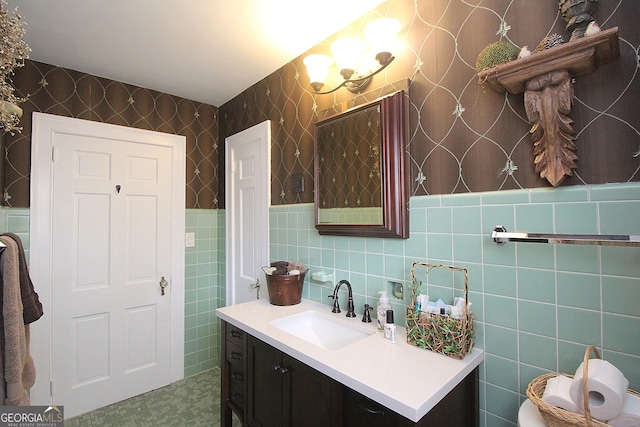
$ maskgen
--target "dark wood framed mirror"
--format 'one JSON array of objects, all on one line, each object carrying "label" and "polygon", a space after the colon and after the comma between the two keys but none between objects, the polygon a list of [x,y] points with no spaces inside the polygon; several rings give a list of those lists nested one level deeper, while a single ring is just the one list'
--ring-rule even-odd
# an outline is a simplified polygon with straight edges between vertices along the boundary
[{"label": "dark wood framed mirror", "polygon": [[409,238],[409,200],[407,176],[406,153],[408,126],[407,97],[403,90],[319,121],[314,126],[314,180],[315,226],[320,234],[327,235],[399,238]]}]

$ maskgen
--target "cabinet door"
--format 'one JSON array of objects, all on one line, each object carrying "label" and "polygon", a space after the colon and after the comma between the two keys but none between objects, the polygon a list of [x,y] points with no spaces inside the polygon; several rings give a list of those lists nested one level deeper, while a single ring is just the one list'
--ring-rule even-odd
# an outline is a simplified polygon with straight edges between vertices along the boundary
[{"label": "cabinet door", "polygon": [[335,398],[336,383],[330,378],[316,370],[283,353],[283,366],[287,367],[287,371],[283,376],[283,411],[284,421],[282,425],[287,426],[323,427],[339,425],[333,418],[338,414],[334,404]]},{"label": "cabinet door", "polygon": [[283,375],[282,358],[282,353],[273,347],[257,339],[249,337],[249,392],[248,413],[249,425],[255,426],[270,427],[282,426],[282,379]]}]

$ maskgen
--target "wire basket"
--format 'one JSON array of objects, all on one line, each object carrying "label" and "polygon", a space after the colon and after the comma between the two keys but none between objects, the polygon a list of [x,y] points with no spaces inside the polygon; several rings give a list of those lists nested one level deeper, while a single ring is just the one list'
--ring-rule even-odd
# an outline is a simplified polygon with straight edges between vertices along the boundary
[{"label": "wire basket", "polygon": [[[462,359],[472,350],[474,341],[473,315],[468,308],[468,273],[466,269],[439,264],[430,264],[419,262],[413,262],[411,272],[413,284],[411,288],[411,305],[407,307],[406,321],[407,343],[457,359]],[[418,282],[415,276],[415,270],[416,266],[423,266],[429,270],[433,268],[444,268],[454,271],[462,272],[464,276],[464,298],[465,302],[463,312],[456,318],[450,316],[427,312],[415,309],[419,286]]]},{"label": "wire basket", "polygon": [[[537,377],[528,385],[526,393],[528,397],[537,407],[547,426],[552,427],[567,427],[571,426],[590,427],[606,427],[611,425],[592,418],[589,406],[589,391],[587,385],[589,360],[591,352],[595,353],[596,358],[600,359],[600,355],[596,347],[592,346],[588,346],[585,352],[583,367],[583,401],[584,414],[580,414],[568,411],[547,403],[542,399],[546,386],[548,380],[559,375],[554,373],[546,374]],[[626,392],[640,397],[639,393],[630,389]],[[560,374],[572,378],[572,375],[564,374]]]}]

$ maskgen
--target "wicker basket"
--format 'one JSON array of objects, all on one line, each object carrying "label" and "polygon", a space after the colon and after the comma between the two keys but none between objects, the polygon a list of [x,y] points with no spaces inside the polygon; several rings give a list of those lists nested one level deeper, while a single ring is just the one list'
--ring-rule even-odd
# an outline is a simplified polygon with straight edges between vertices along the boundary
[{"label": "wicker basket", "polygon": [[[600,355],[597,349],[593,346],[588,346],[585,352],[583,367],[583,379],[584,415],[571,412],[552,405],[542,400],[542,396],[546,387],[547,380],[557,376],[559,374],[545,374],[535,378],[528,386],[526,393],[528,397],[537,407],[546,424],[551,427],[566,427],[570,426],[593,427],[609,426],[609,424],[593,419],[590,412],[588,395],[589,397],[589,392],[587,387],[588,369],[588,361],[592,351],[599,360]],[[640,397],[639,393],[629,389],[628,393],[633,394]],[[568,377],[573,378],[573,375],[561,374]]]},{"label": "wicker basket", "polygon": [[[466,269],[438,264],[430,264],[419,262],[413,262],[411,270],[413,285],[411,289],[411,305],[407,307],[406,322],[408,343],[419,347],[443,354],[456,359],[463,359],[473,347],[474,334],[473,327],[473,314],[468,309],[468,274]],[[459,318],[454,318],[450,316],[425,312],[415,309],[419,286],[415,276],[415,269],[419,265],[428,269],[437,268],[444,268],[454,271],[458,271],[464,273],[464,291],[465,307]]]}]

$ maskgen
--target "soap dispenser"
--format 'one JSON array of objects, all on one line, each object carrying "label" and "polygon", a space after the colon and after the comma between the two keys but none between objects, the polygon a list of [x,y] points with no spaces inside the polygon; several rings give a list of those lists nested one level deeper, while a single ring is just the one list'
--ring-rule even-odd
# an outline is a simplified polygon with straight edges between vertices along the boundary
[{"label": "soap dispenser", "polygon": [[379,291],[380,295],[380,299],[377,308],[377,326],[379,331],[384,331],[384,326],[386,323],[387,310],[391,309],[390,301],[387,295],[387,291]]}]

